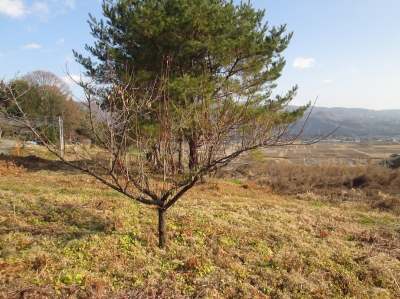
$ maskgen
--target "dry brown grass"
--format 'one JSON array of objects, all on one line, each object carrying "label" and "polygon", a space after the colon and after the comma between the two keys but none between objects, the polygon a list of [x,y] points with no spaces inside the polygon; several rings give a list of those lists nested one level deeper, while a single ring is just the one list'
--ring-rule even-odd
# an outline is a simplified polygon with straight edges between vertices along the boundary
[{"label": "dry brown grass", "polygon": [[363,203],[367,203],[373,208],[390,211],[400,216],[400,169],[394,170],[382,167],[370,167],[339,165],[319,165],[309,166],[284,163],[262,163],[247,161],[247,162],[228,171],[221,172],[218,176],[224,178],[226,177],[233,178],[246,182],[252,182],[260,185],[269,187],[272,191],[304,199],[310,198],[312,200],[316,197],[318,201],[357,201],[362,200]]},{"label": "dry brown grass", "polygon": [[[235,180],[209,179],[207,184],[200,184],[188,193],[168,214],[168,248],[164,250],[157,248],[156,224],[156,211],[135,203],[105,188],[90,177],[70,171],[54,171],[52,166],[39,161],[40,165],[22,169],[23,162],[0,161],[0,298],[400,298],[400,217],[392,207],[373,207],[363,188],[355,188],[353,180],[363,174],[370,185],[370,169],[361,173],[351,170],[343,174],[339,193],[343,191],[342,198],[330,196],[334,185],[324,194],[318,184],[332,181],[320,175],[336,173],[333,169],[322,169],[300,184],[309,184],[303,190],[293,182],[307,176],[307,168],[298,170],[282,183],[265,183],[281,174],[266,164],[250,169],[245,166],[231,173],[236,175]],[[397,179],[388,174],[372,172],[380,186],[395,184]],[[394,193],[381,193],[396,198]],[[283,169],[290,170],[287,165],[279,165]],[[351,186],[345,186],[345,182],[353,182]]]}]

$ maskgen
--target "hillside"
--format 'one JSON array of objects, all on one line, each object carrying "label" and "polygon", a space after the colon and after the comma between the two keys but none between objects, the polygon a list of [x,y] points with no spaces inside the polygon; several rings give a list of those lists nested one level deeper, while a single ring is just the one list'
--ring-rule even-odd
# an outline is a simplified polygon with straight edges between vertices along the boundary
[{"label": "hillside", "polygon": [[[60,169],[59,164],[34,157],[8,159],[1,155],[0,169],[0,298],[242,298],[400,298],[400,218],[398,188],[400,179],[399,172],[381,168],[371,173],[364,168],[350,167],[343,168],[286,166],[263,164],[236,166],[218,178],[210,178],[206,184],[199,184],[172,208],[168,216],[168,247],[164,251],[157,247],[156,224],[156,210],[135,203],[110,190],[90,177],[66,168]],[[301,190],[294,186],[305,186]]]},{"label": "hillside", "polygon": [[332,108],[314,107],[308,123],[309,127],[306,133],[309,134],[319,134],[325,131],[331,131],[340,126],[342,127],[334,134],[339,135],[345,135],[352,134],[360,136],[393,136],[400,135],[400,109],[386,110],[373,110],[357,108]]}]

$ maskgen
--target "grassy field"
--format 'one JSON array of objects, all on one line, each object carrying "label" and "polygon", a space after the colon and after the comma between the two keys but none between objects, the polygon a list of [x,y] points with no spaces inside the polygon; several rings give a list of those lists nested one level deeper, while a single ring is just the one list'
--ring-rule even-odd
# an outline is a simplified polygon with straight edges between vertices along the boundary
[{"label": "grassy field", "polygon": [[57,163],[33,157],[10,160],[3,156],[0,161],[0,298],[400,298],[400,227],[399,170],[350,167],[343,165],[309,167],[296,165],[272,165],[260,160],[258,153],[253,153],[252,163],[240,166],[221,174],[221,178],[210,178],[207,183],[198,185],[172,208],[168,216],[168,247],[164,250],[157,247],[157,211],[129,200],[103,186],[89,176],[61,167]]},{"label": "grassy field", "polygon": [[400,143],[377,143],[373,144],[349,142],[339,142],[335,143],[331,142],[323,142],[308,146],[298,144],[286,147],[274,147],[266,149],[261,149],[260,151],[264,156],[281,163],[285,162],[288,163],[312,165],[344,164],[373,165],[377,165],[384,159],[388,159],[391,154],[396,153],[400,154]]}]

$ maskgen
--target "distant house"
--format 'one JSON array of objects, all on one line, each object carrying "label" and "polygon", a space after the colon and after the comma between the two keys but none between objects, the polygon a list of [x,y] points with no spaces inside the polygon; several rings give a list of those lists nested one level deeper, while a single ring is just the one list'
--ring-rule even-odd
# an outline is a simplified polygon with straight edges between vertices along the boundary
[{"label": "distant house", "polygon": [[355,140],[351,137],[344,137],[342,140],[342,142],[352,142]]},{"label": "distant house", "polygon": [[90,147],[91,145],[91,140],[85,136],[81,135],[71,135],[69,139],[69,142],[73,144],[82,144],[84,146]]}]

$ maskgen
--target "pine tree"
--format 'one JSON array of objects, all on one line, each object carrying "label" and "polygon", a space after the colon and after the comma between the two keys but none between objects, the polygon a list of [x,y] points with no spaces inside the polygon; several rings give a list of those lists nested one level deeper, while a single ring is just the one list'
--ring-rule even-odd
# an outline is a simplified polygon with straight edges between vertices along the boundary
[{"label": "pine tree", "polygon": [[[285,34],[285,26],[269,28],[263,21],[265,11],[254,9],[250,3],[235,5],[232,1],[218,0],[121,0],[117,1],[103,1],[103,12],[105,20],[97,20],[91,15],[89,22],[92,35],[97,39],[93,46],[85,45],[92,57],[85,57],[74,51],[75,59],[87,69],[87,75],[95,77],[99,82],[125,82],[133,80],[138,84],[152,81],[161,75],[169,83],[161,85],[167,88],[167,100],[172,103],[171,112],[181,129],[176,139],[182,143],[187,141],[189,148],[189,167],[192,171],[199,168],[198,148],[208,132],[204,125],[211,116],[213,108],[238,103],[243,105],[248,113],[258,114],[259,119],[265,110],[273,112],[275,121],[287,123],[289,117],[288,112],[281,114],[281,110],[289,103],[296,93],[297,85],[284,96],[271,99],[271,91],[277,85],[273,82],[280,77],[285,61],[280,55],[288,46],[293,33]],[[294,122],[301,116],[307,107],[302,107],[290,113],[290,117]],[[180,155],[178,168],[183,168]]]}]

